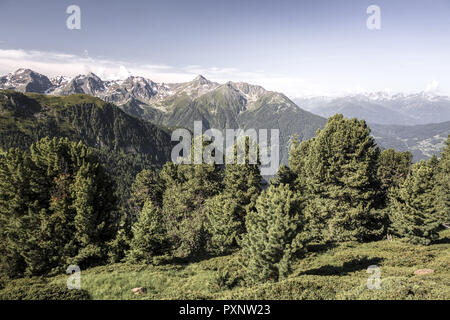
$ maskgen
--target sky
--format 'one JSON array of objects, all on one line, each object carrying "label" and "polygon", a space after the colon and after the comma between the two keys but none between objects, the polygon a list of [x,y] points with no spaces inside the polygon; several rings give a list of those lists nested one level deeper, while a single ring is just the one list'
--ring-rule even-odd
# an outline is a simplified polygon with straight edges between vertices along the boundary
[{"label": "sky", "polygon": [[[282,92],[293,98],[308,95],[329,95],[379,91],[406,92],[430,91],[450,95],[450,0],[316,0],[312,1],[288,0],[157,0],[130,0],[126,1],[106,0],[0,0],[0,76],[20,68],[29,68],[49,76],[61,75],[72,76],[92,71],[105,80],[126,77],[130,75],[144,76],[158,82],[190,82],[198,73],[216,82],[241,81],[261,85],[267,89]],[[67,29],[66,21],[72,15],[65,12],[70,5],[78,5],[81,13],[80,29]],[[373,15],[366,10],[371,4],[380,7],[380,29],[372,30],[367,27],[367,20]]]}]

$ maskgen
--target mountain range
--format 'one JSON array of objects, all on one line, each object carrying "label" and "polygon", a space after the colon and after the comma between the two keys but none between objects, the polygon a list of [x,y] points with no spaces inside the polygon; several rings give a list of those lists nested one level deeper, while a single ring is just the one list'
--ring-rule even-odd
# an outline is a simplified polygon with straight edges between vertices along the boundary
[{"label": "mountain range", "polygon": [[422,92],[411,94],[402,94],[404,93],[391,94],[384,92],[377,92],[335,97],[315,97],[299,98],[293,99],[297,104],[307,110],[324,117],[328,117],[337,113],[341,113],[346,117],[352,118],[353,117],[364,119],[370,124],[374,123],[388,125],[418,125],[450,121],[450,97],[437,94],[430,92]]},{"label": "mountain range", "polygon": [[[131,76],[123,80],[104,81],[99,77],[92,73],[71,78],[62,76],[50,78],[28,69],[21,69],[0,78],[0,89],[39,93],[51,96],[66,96],[74,94],[85,94],[99,98],[108,103],[113,103],[132,116],[166,127],[184,127],[192,130],[194,121],[202,121],[204,130],[211,128],[224,129],[229,128],[280,129],[280,158],[285,164],[288,159],[289,144],[295,133],[301,141],[312,138],[318,128],[323,128],[327,117],[336,113],[342,113],[346,116],[364,119],[371,125],[373,135],[378,143],[384,148],[394,147],[399,150],[410,150],[414,155],[414,160],[424,159],[439,152],[443,146],[443,141],[449,133],[450,123],[441,121],[450,121],[450,98],[424,93],[414,95],[377,93],[348,96],[338,98],[318,97],[295,99],[296,103],[281,93],[266,90],[260,86],[241,82],[229,82],[222,84],[211,81],[200,75],[191,81],[184,83],[158,83],[142,77]],[[440,124],[427,124],[431,122],[440,122]]]},{"label": "mountain range", "polygon": [[200,75],[190,82],[169,84],[157,83],[145,78],[131,76],[124,80],[104,81],[94,74],[80,75],[73,78],[58,77],[54,78],[48,78],[31,70],[25,69],[20,69],[15,72],[0,78],[0,89],[14,90],[24,92],[35,92],[55,96],[65,96],[76,93],[90,95],[120,106],[126,113],[151,122],[155,124],[172,127],[184,127],[192,130],[194,121],[202,121],[204,130],[211,128],[222,130],[227,128],[256,129],[280,129],[280,159],[287,163],[289,142],[295,133],[302,140],[313,138],[317,129],[325,125],[326,119],[299,108],[296,104],[283,94],[266,90],[260,86],[243,83],[228,82],[223,84],[210,81]]}]

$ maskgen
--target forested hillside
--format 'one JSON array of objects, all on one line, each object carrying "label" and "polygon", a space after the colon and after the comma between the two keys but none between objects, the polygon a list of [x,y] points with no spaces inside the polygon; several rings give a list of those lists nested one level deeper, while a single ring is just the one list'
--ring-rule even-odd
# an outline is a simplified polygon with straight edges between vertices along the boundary
[{"label": "forested hillside", "polygon": [[5,153],[8,149],[17,147],[26,151],[33,143],[44,137],[66,137],[73,141],[79,141],[93,149],[112,178],[116,186],[116,192],[121,206],[127,206],[131,185],[137,173],[146,168],[161,168],[164,163],[170,160],[170,154],[172,146],[169,129],[157,126],[129,115],[114,105],[88,95],[76,94],[64,97],[58,97],[32,93],[22,93],[0,89],[0,152]]},{"label": "forested hillside", "polygon": [[[3,128],[26,141],[40,132],[53,132],[47,120],[57,124],[65,137],[45,137],[26,147],[3,150],[0,165],[0,295],[3,299],[102,298],[130,298],[122,289],[124,282],[149,287],[140,293],[143,298],[294,298],[298,299],[397,298],[449,298],[448,286],[444,283],[434,284],[448,277],[448,225],[450,221],[449,197],[450,136],[440,157],[411,164],[411,153],[379,149],[365,121],[334,115],[314,138],[305,141],[293,140],[288,164],[280,167],[277,175],[267,186],[260,173],[259,162],[250,162],[251,139],[245,139],[245,157],[243,163],[215,164],[177,164],[167,161],[161,169],[139,161],[127,165],[127,156],[146,149],[133,139],[133,130],[128,131],[119,125],[134,121],[139,131],[151,130],[165,138],[167,132],[128,116],[113,106],[85,96],[60,98],[4,92],[2,103]],[[61,282],[61,275],[70,264],[80,266],[91,283],[75,293],[67,290]],[[362,274],[366,268],[374,265],[384,268],[380,291],[370,291]],[[420,278],[412,278],[415,271],[430,270],[436,275]],[[106,119],[99,134],[95,134],[97,117]],[[120,192],[120,182],[131,180],[132,185]],[[132,148],[121,139],[131,133]],[[87,143],[72,141],[66,136],[86,139]],[[101,151],[86,145],[93,143],[102,147]],[[113,176],[115,169],[125,172],[120,176]],[[203,152],[208,146],[208,141],[202,141]],[[118,277],[107,277],[105,269]],[[132,172],[140,167],[144,168],[136,175]],[[114,116],[102,114],[108,109]],[[17,293],[15,287],[26,288]],[[104,152],[113,152],[109,158]]]}]

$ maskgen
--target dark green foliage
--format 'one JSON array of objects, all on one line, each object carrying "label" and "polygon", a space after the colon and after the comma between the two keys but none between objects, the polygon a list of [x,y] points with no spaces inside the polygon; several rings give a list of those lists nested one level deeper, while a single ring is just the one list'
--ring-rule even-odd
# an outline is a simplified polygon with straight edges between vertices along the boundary
[{"label": "dark green foliage", "polygon": [[87,291],[82,289],[78,290],[72,289],[68,289],[66,285],[53,283],[41,278],[22,278],[24,279],[19,279],[9,282],[0,292],[0,300],[90,300],[91,297]]},{"label": "dark green foliage", "polygon": [[98,157],[110,177],[113,180],[119,205],[127,214],[129,214],[131,205],[130,201],[130,197],[132,197],[132,186],[135,180],[136,175],[145,169],[150,170],[156,170],[160,166],[152,162],[149,156],[142,154],[138,154],[128,153],[122,150],[116,151],[106,148],[96,149],[92,147],[92,150]]},{"label": "dark green foliage", "polygon": [[247,229],[247,233],[243,240],[243,250],[244,255],[243,262],[246,267],[249,279],[253,282],[277,281],[286,277],[289,273],[293,255],[303,247],[302,235],[304,224],[303,216],[299,202],[295,197],[293,193],[287,185],[274,186],[272,185],[265,191],[259,197],[256,204],[256,211],[251,211],[247,216],[246,225]]},{"label": "dark green foliage", "polygon": [[232,248],[236,246],[238,233],[240,231],[241,223],[235,218],[240,216],[238,212],[239,205],[234,197],[230,197],[224,194],[220,194],[212,198],[207,199],[204,206],[204,210],[206,217],[206,229],[209,234],[209,251],[216,254],[223,254],[229,252]]},{"label": "dark green foliage", "polygon": [[314,142],[314,138],[310,140],[304,141],[300,143],[295,136],[290,150],[289,164],[290,172],[288,172],[289,176],[289,180],[291,180],[291,187],[299,193],[305,195],[307,188],[307,184],[306,180],[307,176],[306,165],[306,161],[308,160],[310,147]]},{"label": "dark green foliage", "polygon": [[274,185],[286,184],[292,187],[294,186],[294,182],[296,178],[296,176],[289,167],[283,164],[279,167],[276,178],[271,179],[270,183]]},{"label": "dark green foliage", "polygon": [[439,163],[437,175],[438,193],[438,210],[442,212],[446,224],[450,227],[450,135],[446,142],[446,146],[441,155]]},{"label": "dark green foliage", "polygon": [[[133,237],[132,227],[136,222],[140,213],[144,206],[145,202],[149,200],[156,204],[158,208],[162,208],[162,195],[164,187],[163,181],[150,169],[144,169],[145,167],[149,168],[153,167],[149,161],[141,162],[138,158],[135,162],[127,162],[123,168],[127,176],[122,175],[116,176],[118,185],[122,191],[121,196],[122,202],[120,203],[121,213],[120,229],[115,239],[110,245],[110,260],[113,262],[121,261],[125,257],[125,253],[130,250],[130,242]],[[136,159],[133,155],[128,155],[127,160]],[[134,179],[135,169],[140,168],[139,172]],[[133,175],[132,183],[129,181]],[[143,165],[147,162],[147,166]],[[112,169],[115,166],[111,165]]]},{"label": "dark green foliage", "polygon": [[[234,220],[238,223],[237,236],[242,235],[245,231],[245,217],[247,213],[255,208],[256,201],[262,189],[262,184],[263,180],[259,169],[260,163],[258,146],[246,136],[245,141],[239,141],[234,147],[234,162],[226,165],[224,181],[224,186],[223,195],[229,199],[233,198],[236,204],[234,215]],[[238,155],[245,155],[243,157]]]},{"label": "dark green foliage", "polygon": [[77,264],[82,268],[104,262],[106,254],[106,244],[116,233],[115,199],[111,182],[96,158],[88,148],[80,143],[70,142],[66,139],[53,139],[45,138],[30,147],[30,152],[23,152],[17,149],[11,149],[0,163],[0,200],[1,252],[8,272],[11,276],[26,274],[34,275],[61,270],[71,264]]},{"label": "dark green foliage", "polygon": [[206,241],[206,237],[205,226],[206,218],[203,207],[206,200],[218,194],[222,189],[222,180],[223,175],[218,165],[210,164],[182,164],[178,165],[166,164],[161,172],[161,176],[165,183],[166,187],[163,197],[163,212],[167,229],[173,248],[175,255],[181,257],[192,257],[205,251]]},{"label": "dark green foliage", "polygon": [[160,168],[170,157],[172,146],[169,130],[135,118],[126,114],[118,108],[99,99],[84,95],[77,94],[64,97],[49,96],[37,94],[24,94],[16,92],[0,90],[0,149],[6,150],[17,147],[26,150],[33,143],[44,137],[66,137],[73,141],[81,141],[86,145],[93,148],[115,183],[119,205],[124,211],[128,211],[128,201],[130,197],[130,188],[137,174],[145,168],[150,169]]},{"label": "dark green foliage", "polygon": [[[318,130],[317,136],[306,144],[302,143],[299,148],[305,150],[295,162],[297,169],[293,165],[293,171],[298,174],[298,189],[306,185],[306,203],[305,214],[308,218],[308,225],[310,236],[314,239],[333,242],[351,240],[365,241],[380,238],[385,234],[386,219],[382,212],[383,199],[377,176],[377,162],[379,150],[370,134],[370,130],[364,121],[344,119],[342,115],[331,117],[323,130]],[[303,159],[302,154],[308,154]]]},{"label": "dark green foliage", "polygon": [[392,149],[388,149],[381,152],[378,161],[378,169],[377,173],[380,181],[382,190],[387,194],[388,190],[393,187],[398,187],[406,178],[410,171],[411,164],[412,160],[412,155],[409,151],[403,152],[397,152]]},{"label": "dark green foliage", "polygon": [[129,260],[133,262],[141,262],[152,263],[155,256],[160,256],[165,254],[169,248],[167,232],[165,229],[164,222],[161,210],[159,207],[153,205],[152,200],[147,200],[144,205],[142,210],[139,215],[138,220],[133,226],[133,238],[131,242],[131,249],[128,255]]},{"label": "dark green foliage", "polygon": [[149,200],[157,207],[162,207],[162,197],[164,190],[164,183],[155,172],[144,168],[136,177],[131,189],[131,199],[130,197],[131,209],[135,212],[140,212],[142,209],[146,201]]},{"label": "dark green foliage", "polygon": [[7,150],[11,147],[18,147],[25,151],[33,143],[44,137],[67,137],[71,140],[81,141],[92,148],[92,152],[96,154],[112,179],[118,203],[117,223],[121,223],[121,232],[111,244],[111,261],[118,261],[124,257],[124,251],[128,249],[128,242],[131,237],[131,225],[134,220],[130,202],[131,187],[136,175],[144,169],[157,170],[169,159],[172,146],[169,130],[151,124],[128,115],[113,105],[106,103],[99,99],[84,95],[77,94],[64,97],[50,96],[38,94],[24,94],[16,92],[0,90],[0,150]]},{"label": "dark green foliage", "polygon": [[436,166],[432,161],[426,162],[423,160],[413,166],[411,173],[399,188],[394,188],[390,194],[390,210],[391,230],[395,235],[406,238],[411,242],[427,245],[438,238],[438,233],[444,220],[443,212],[438,209],[438,190],[436,182]]}]

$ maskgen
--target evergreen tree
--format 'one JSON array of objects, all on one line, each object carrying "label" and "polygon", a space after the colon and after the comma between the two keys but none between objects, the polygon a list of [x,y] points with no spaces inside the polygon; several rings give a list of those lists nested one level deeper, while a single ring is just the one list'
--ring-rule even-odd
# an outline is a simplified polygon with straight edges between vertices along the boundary
[{"label": "evergreen tree", "polygon": [[270,183],[273,185],[277,186],[281,184],[285,184],[290,186],[291,188],[294,186],[294,182],[296,178],[296,176],[293,171],[289,167],[284,164],[281,164],[278,170],[276,177],[271,179]]},{"label": "evergreen tree", "polygon": [[131,249],[128,254],[129,261],[140,262],[153,263],[153,257],[165,254],[169,247],[167,233],[165,229],[161,210],[150,201],[152,200],[147,200],[144,205],[137,222],[133,227],[133,238],[131,242]]},{"label": "evergreen tree", "polygon": [[441,211],[444,218],[444,223],[450,226],[450,135],[449,135],[446,142],[446,146],[443,151],[440,158],[437,176],[438,193],[438,209]]},{"label": "evergreen tree", "polygon": [[389,149],[381,151],[378,161],[378,167],[377,172],[381,185],[382,190],[387,194],[388,190],[393,187],[398,187],[406,178],[410,171],[412,160],[412,155],[409,151],[401,152],[397,152],[393,149]]},{"label": "evergreen tree", "polygon": [[179,257],[193,257],[206,251],[207,234],[205,230],[206,217],[203,207],[206,200],[218,194],[222,191],[223,172],[218,164],[203,164],[166,164],[161,173],[161,177],[164,181],[165,185],[165,190],[163,196],[163,211],[168,233],[173,249],[173,253]]},{"label": "evergreen tree", "polygon": [[335,115],[329,119],[324,129],[318,130],[317,137],[305,144],[307,156],[297,165],[305,169],[295,169],[292,165],[291,168],[304,174],[305,178],[298,176],[302,181],[299,185],[307,184],[305,189],[307,203],[305,213],[308,218],[309,233],[313,239],[324,241],[345,241],[350,240],[365,241],[380,238],[385,232],[386,218],[382,211],[383,199],[377,176],[377,161],[379,154],[379,150],[370,134],[370,130],[364,121],[346,119],[341,115]]},{"label": "evergreen tree", "polygon": [[267,190],[262,192],[256,203],[256,211],[252,211],[247,215],[246,226],[248,231],[243,240],[243,249],[244,257],[243,262],[246,268],[249,279],[254,282],[277,281],[286,277],[290,270],[291,261],[295,253],[299,252],[303,246],[303,229],[304,223],[299,201],[295,197],[293,193],[287,185],[282,185],[276,186],[272,185]]},{"label": "evergreen tree", "polygon": [[160,178],[152,171],[148,169],[145,169],[138,173],[133,184],[131,188],[131,196],[130,201],[132,210],[138,213],[141,211],[146,201],[149,200],[155,205],[162,208],[162,197],[164,189],[164,185]]},{"label": "evergreen tree", "polygon": [[210,238],[208,242],[209,251],[218,254],[224,254],[237,245],[236,241],[241,224],[236,218],[238,215],[239,206],[236,199],[225,194],[220,194],[206,200],[204,208],[206,216],[206,229],[208,232]]},{"label": "evergreen tree", "polygon": [[438,232],[442,223],[444,218],[442,212],[437,209],[437,200],[436,171],[432,161],[426,162],[423,160],[413,166],[411,173],[399,188],[394,188],[390,194],[390,210],[391,230],[395,235],[406,238],[411,242],[427,245],[438,238]]},{"label": "evergreen tree", "polygon": [[305,195],[307,187],[306,182],[307,173],[306,168],[306,162],[309,156],[309,152],[311,144],[314,143],[314,138],[307,141],[299,142],[295,136],[290,150],[289,160],[289,164],[290,172],[287,173],[293,176],[288,179],[293,180],[292,184],[293,190],[300,194]]},{"label": "evergreen tree", "polygon": [[208,246],[211,251],[217,254],[221,254],[227,252],[238,245],[241,235],[245,233],[245,218],[248,212],[254,209],[256,200],[262,189],[262,179],[259,169],[260,164],[259,160],[258,147],[254,141],[251,141],[249,137],[245,137],[233,146],[233,162],[227,161],[225,172],[223,193],[208,200],[204,208],[207,220],[206,227],[209,234]]},{"label": "evergreen tree", "polygon": [[[241,144],[237,143],[234,147],[234,153],[235,163],[226,164],[224,183],[224,188],[223,193],[228,200],[233,198],[236,205],[234,212],[234,219],[238,224],[237,237],[245,232],[245,215],[251,210],[253,210],[257,199],[262,189],[262,178],[259,168],[260,164],[258,147],[254,141],[251,141],[249,137],[245,137],[245,141],[241,141]],[[238,150],[241,155],[244,155],[243,159],[238,159]],[[240,150],[243,146],[245,150]]]},{"label": "evergreen tree", "polygon": [[10,150],[0,165],[0,223],[2,227],[1,242],[7,246],[2,246],[2,254],[8,258],[9,270],[15,270],[16,275],[27,274],[41,274],[62,269],[71,264],[76,264],[83,268],[104,261],[107,253],[107,244],[113,237],[117,227],[116,222],[114,190],[111,189],[111,182],[90,149],[80,143],[70,142],[66,139],[44,138],[30,147],[30,153],[20,151],[16,149]]}]

